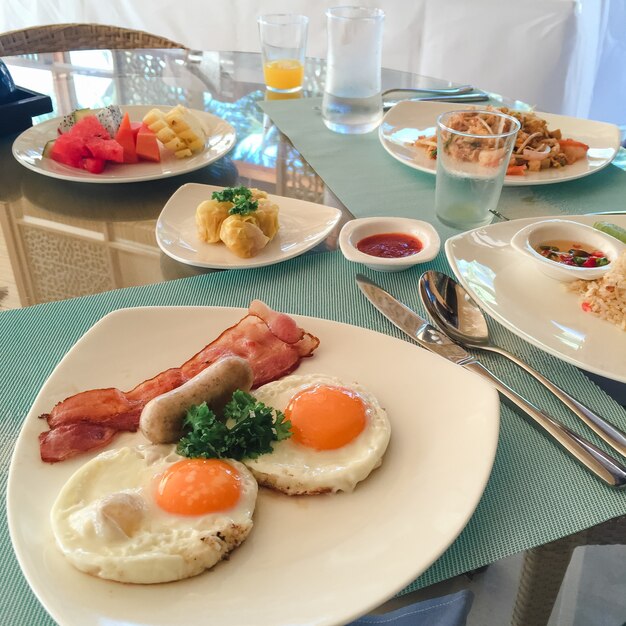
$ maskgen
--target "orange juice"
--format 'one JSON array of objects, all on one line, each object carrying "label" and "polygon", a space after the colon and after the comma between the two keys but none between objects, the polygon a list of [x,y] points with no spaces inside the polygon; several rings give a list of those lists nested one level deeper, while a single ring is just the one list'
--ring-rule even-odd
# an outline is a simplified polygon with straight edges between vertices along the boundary
[{"label": "orange juice", "polygon": [[304,68],[301,62],[296,59],[278,59],[280,60],[267,61],[264,65],[264,76],[266,85],[269,89],[279,91],[295,91],[301,89],[304,75]]},{"label": "orange juice", "polygon": [[285,92],[274,91],[270,89],[266,89],[265,94],[265,100],[279,100],[298,99],[303,97],[302,90]]}]

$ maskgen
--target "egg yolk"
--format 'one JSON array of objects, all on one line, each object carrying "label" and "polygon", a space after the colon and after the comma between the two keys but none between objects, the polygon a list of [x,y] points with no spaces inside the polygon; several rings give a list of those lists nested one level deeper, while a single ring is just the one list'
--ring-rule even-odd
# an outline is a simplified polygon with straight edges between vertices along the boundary
[{"label": "egg yolk", "polygon": [[299,392],[293,396],[285,410],[285,415],[292,423],[292,440],[305,446],[320,450],[337,449],[349,443],[362,432],[366,424],[366,406],[358,394],[347,388],[322,385],[315,385]]},{"label": "egg yolk", "polygon": [[192,516],[213,513],[230,509],[236,504],[240,496],[240,477],[237,471],[229,464],[218,459],[198,459],[182,460],[170,466],[161,476],[157,486],[155,497],[158,506],[169,513]]}]

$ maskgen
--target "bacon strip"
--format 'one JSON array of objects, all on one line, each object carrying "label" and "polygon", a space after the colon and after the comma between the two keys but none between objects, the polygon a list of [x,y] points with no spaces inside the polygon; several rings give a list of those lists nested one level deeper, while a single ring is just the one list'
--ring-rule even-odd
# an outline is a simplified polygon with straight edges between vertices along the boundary
[{"label": "bacon strip", "polygon": [[89,390],[76,394],[55,405],[51,412],[39,417],[46,419],[51,430],[40,435],[40,454],[44,462],[58,462],[82,452],[106,446],[118,431],[137,431],[141,410],[148,401],[179,386],[223,356],[234,355],[245,358],[250,362],[254,375],[254,388],[290,373],[297,368],[302,358],[310,356],[320,343],[317,338],[298,327],[293,319],[285,314],[275,312],[260,301],[254,301],[250,307],[250,312],[235,325],[227,329],[216,339],[178,368],[169,369],[125,392],[112,388]]},{"label": "bacon strip", "polygon": [[39,436],[41,459],[46,462],[58,462],[82,452],[107,445],[118,431],[117,429],[87,422],[78,422],[76,423],[64,424],[54,429],[41,433]]}]

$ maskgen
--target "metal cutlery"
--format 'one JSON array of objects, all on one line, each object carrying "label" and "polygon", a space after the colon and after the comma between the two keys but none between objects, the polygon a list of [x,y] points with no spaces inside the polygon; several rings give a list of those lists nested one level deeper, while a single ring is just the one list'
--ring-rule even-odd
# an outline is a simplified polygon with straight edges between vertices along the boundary
[{"label": "metal cutlery", "polygon": [[615,487],[622,487],[626,485],[626,468],[618,461],[590,442],[546,414],[523,398],[502,381],[463,348],[427,322],[416,313],[397,300],[382,288],[361,274],[357,274],[356,279],[358,286],[371,303],[389,320],[419,345],[489,380],[498,391],[521,409],[531,419],[533,424],[539,427],[548,434],[586,468],[608,485]]},{"label": "metal cutlery", "polygon": [[489,100],[489,94],[482,92],[473,92],[469,93],[462,93],[442,94],[423,96],[412,98],[386,99],[383,95],[383,110],[388,110],[400,102],[407,101],[417,102],[426,101],[459,102],[469,103],[474,102],[483,102]]},{"label": "metal cutlery", "polygon": [[455,279],[440,272],[430,270],[424,273],[420,278],[419,285],[420,296],[428,312],[440,328],[456,342],[466,347],[493,352],[502,355],[526,371],[551,392],[612,448],[622,455],[626,456],[626,434],[588,408],[516,356],[493,344],[490,339],[486,320],[481,310],[468,293]]},{"label": "metal cutlery", "polygon": [[462,94],[472,92],[474,89],[472,85],[462,85],[457,87],[439,88],[418,88],[414,87],[406,88],[393,88],[383,91],[381,95],[384,98],[392,93],[419,93],[442,94],[446,94],[450,95],[457,94]]}]

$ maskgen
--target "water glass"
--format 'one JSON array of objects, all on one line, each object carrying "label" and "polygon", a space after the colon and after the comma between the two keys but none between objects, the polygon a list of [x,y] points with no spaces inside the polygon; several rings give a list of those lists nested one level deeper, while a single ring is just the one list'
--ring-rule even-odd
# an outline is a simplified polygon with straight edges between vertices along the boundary
[{"label": "water glass", "polygon": [[493,217],[491,211],[496,209],[518,130],[521,126],[516,118],[493,110],[464,110],[443,113],[437,120],[437,162],[435,212],[440,222],[459,229],[472,229],[489,223]]},{"label": "water glass", "polygon": [[328,43],[326,79],[322,107],[322,114],[325,125],[333,131],[340,133],[367,133],[376,128],[382,119],[381,72],[382,41],[384,17],[384,12],[377,8],[369,8],[354,6],[329,8],[326,12]]},{"label": "water glass", "polygon": [[303,15],[285,14],[261,15],[258,20],[265,83],[268,90],[281,93],[289,93],[296,92],[302,89],[308,25],[308,17]]}]

